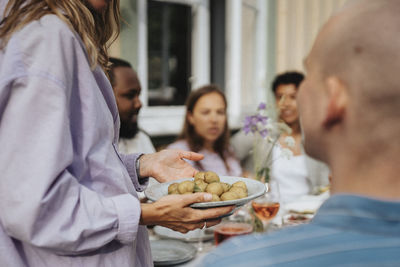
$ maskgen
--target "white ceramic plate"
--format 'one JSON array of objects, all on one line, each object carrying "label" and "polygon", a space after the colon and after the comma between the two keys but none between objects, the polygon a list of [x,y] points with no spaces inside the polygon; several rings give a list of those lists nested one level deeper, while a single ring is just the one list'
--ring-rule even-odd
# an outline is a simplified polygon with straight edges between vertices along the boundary
[{"label": "white ceramic plate", "polygon": [[196,242],[200,240],[206,241],[209,240],[213,239],[213,232],[212,228],[207,228],[203,231],[200,229],[196,229],[188,232],[184,234],[165,227],[159,226],[155,226],[153,229],[155,234],[163,238],[177,239],[189,242]]},{"label": "white ceramic plate", "polygon": [[[240,177],[226,176],[220,176],[220,181],[225,183],[232,184],[236,182],[241,181],[245,182],[248,190],[248,197],[240,199],[226,201],[210,202],[195,203],[190,206],[196,208],[208,208],[233,205],[240,206],[245,204],[251,200],[257,198],[265,193],[265,185],[258,181],[252,179]],[[179,183],[186,180],[192,180],[195,178],[186,178],[184,179],[177,180],[169,182],[153,185],[146,189],[145,194],[147,198],[153,201],[156,201],[162,197],[168,195],[168,186],[173,183]]]},{"label": "white ceramic plate", "polygon": [[312,195],[305,195],[294,201],[285,204],[285,209],[290,212],[294,213],[305,214],[313,214],[317,211],[324,201],[324,197],[320,195],[316,196]]},{"label": "white ceramic plate", "polygon": [[152,254],[153,261],[155,266],[168,266],[183,263],[188,261],[194,258],[197,252],[195,247],[187,243],[181,241],[175,240],[152,240],[150,243]]}]

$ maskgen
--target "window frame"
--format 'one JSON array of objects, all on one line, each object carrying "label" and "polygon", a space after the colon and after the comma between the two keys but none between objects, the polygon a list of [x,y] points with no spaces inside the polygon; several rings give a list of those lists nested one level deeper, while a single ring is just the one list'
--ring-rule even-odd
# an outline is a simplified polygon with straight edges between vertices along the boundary
[{"label": "window frame", "polygon": [[[185,106],[148,106],[147,39],[147,0],[137,0],[137,23],[138,27],[137,66],[138,76],[142,83],[141,99],[143,107],[139,117],[139,125],[151,136],[176,135],[180,132],[184,120]],[[240,128],[244,115],[254,112],[253,107],[244,106],[241,102],[242,86],[241,68],[242,58],[242,10],[247,1],[240,0],[227,0],[225,6],[226,13],[225,36],[226,41],[225,62],[225,93],[229,104],[228,109],[229,124],[231,129],[236,129]],[[192,73],[190,78],[191,90],[211,82],[211,54],[210,4],[209,0],[155,0],[162,2],[183,4],[191,6],[193,23],[192,34]],[[257,72],[253,73],[254,79],[254,86],[248,94],[252,94],[254,101],[258,101],[267,99],[268,74],[272,72],[271,64],[266,63],[268,59],[268,42],[267,38],[268,32],[266,28],[269,5],[263,0],[254,0],[255,8],[257,12],[256,43],[254,54],[256,60],[253,67]]]},{"label": "window frame", "polygon": [[[142,86],[142,90],[140,98],[143,105],[139,119],[139,124],[146,132],[152,136],[178,134],[183,124],[183,119],[185,112],[185,106],[148,106],[148,68],[147,55],[148,51],[147,38],[147,0],[137,0],[138,46],[137,56],[138,54],[137,71]],[[190,77],[191,89],[210,83],[210,53],[209,0],[155,0],[161,2],[183,4],[190,6],[192,9],[193,28],[192,29],[192,73]]]}]

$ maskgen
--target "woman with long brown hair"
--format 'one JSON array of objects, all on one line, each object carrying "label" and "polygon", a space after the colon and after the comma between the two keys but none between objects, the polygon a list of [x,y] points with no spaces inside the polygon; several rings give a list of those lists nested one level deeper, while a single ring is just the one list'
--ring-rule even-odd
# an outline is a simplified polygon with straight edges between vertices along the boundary
[{"label": "woman with long brown hair", "polygon": [[204,155],[204,159],[197,162],[189,162],[200,170],[213,171],[221,175],[241,176],[242,172],[239,161],[235,157],[229,144],[230,136],[226,112],[227,108],[227,102],[225,96],[216,85],[207,85],[191,92],[186,102],[186,112],[185,119],[182,131],[176,142],[168,146],[167,148],[188,150],[198,152]]},{"label": "woman with long brown hair", "polygon": [[228,212],[231,208],[197,210],[187,207],[192,203],[212,200],[210,194],[197,194],[182,196],[168,196],[150,204],[140,204],[136,191],[143,191],[150,175],[161,182],[194,175],[197,171],[182,159],[198,160],[203,157],[197,153],[182,151],[163,151],[152,154],[139,154],[121,155],[117,150],[119,123],[118,110],[111,86],[104,72],[108,65],[107,44],[118,28],[118,0],[10,0],[1,14],[0,31],[0,145],[2,149],[0,155],[0,266],[149,266],[153,264],[145,225],[159,224],[182,232],[217,224],[217,220],[204,221],[209,218],[216,218]]}]

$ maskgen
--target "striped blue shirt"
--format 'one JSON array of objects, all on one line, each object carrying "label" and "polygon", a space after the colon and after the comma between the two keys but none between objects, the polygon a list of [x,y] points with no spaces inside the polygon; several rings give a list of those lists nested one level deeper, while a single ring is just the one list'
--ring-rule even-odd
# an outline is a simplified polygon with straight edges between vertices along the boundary
[{"label": "striped blue shirt", "polygon": [[248,267],[261,266],[387,266],[400,266],[400,202],[391,202],[353,195],[336,195],[325,201],[310,224],[288,228],[271,234],[261,235],[253,235],[231,239],[223,244],[206,256],[202,262],[201,266],[244,266]]}]

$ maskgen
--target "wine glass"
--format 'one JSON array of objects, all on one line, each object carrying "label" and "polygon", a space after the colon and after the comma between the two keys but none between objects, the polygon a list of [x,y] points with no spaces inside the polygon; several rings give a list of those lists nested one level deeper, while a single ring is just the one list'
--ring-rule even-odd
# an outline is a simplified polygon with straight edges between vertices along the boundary
[{"label": "wine glass", "polygon": [[280,202],[281,204],[279,185],[277,181],[273,179],[270,179],[269,182],[265,183],[266,191],[264,195],[252,201],[252,207],[256,215],[262,222],[264,231],[267,231],[271,221],[277,214],[280,208]]},{"label": "wine glass", "polygon": [[199,233],[198,238],[197,250],[198,252],[202,252],[204,250],[203,243],[203,238],[205,234],[206,224],[206,222],[203,227],[199,229],[198,230]]}]

